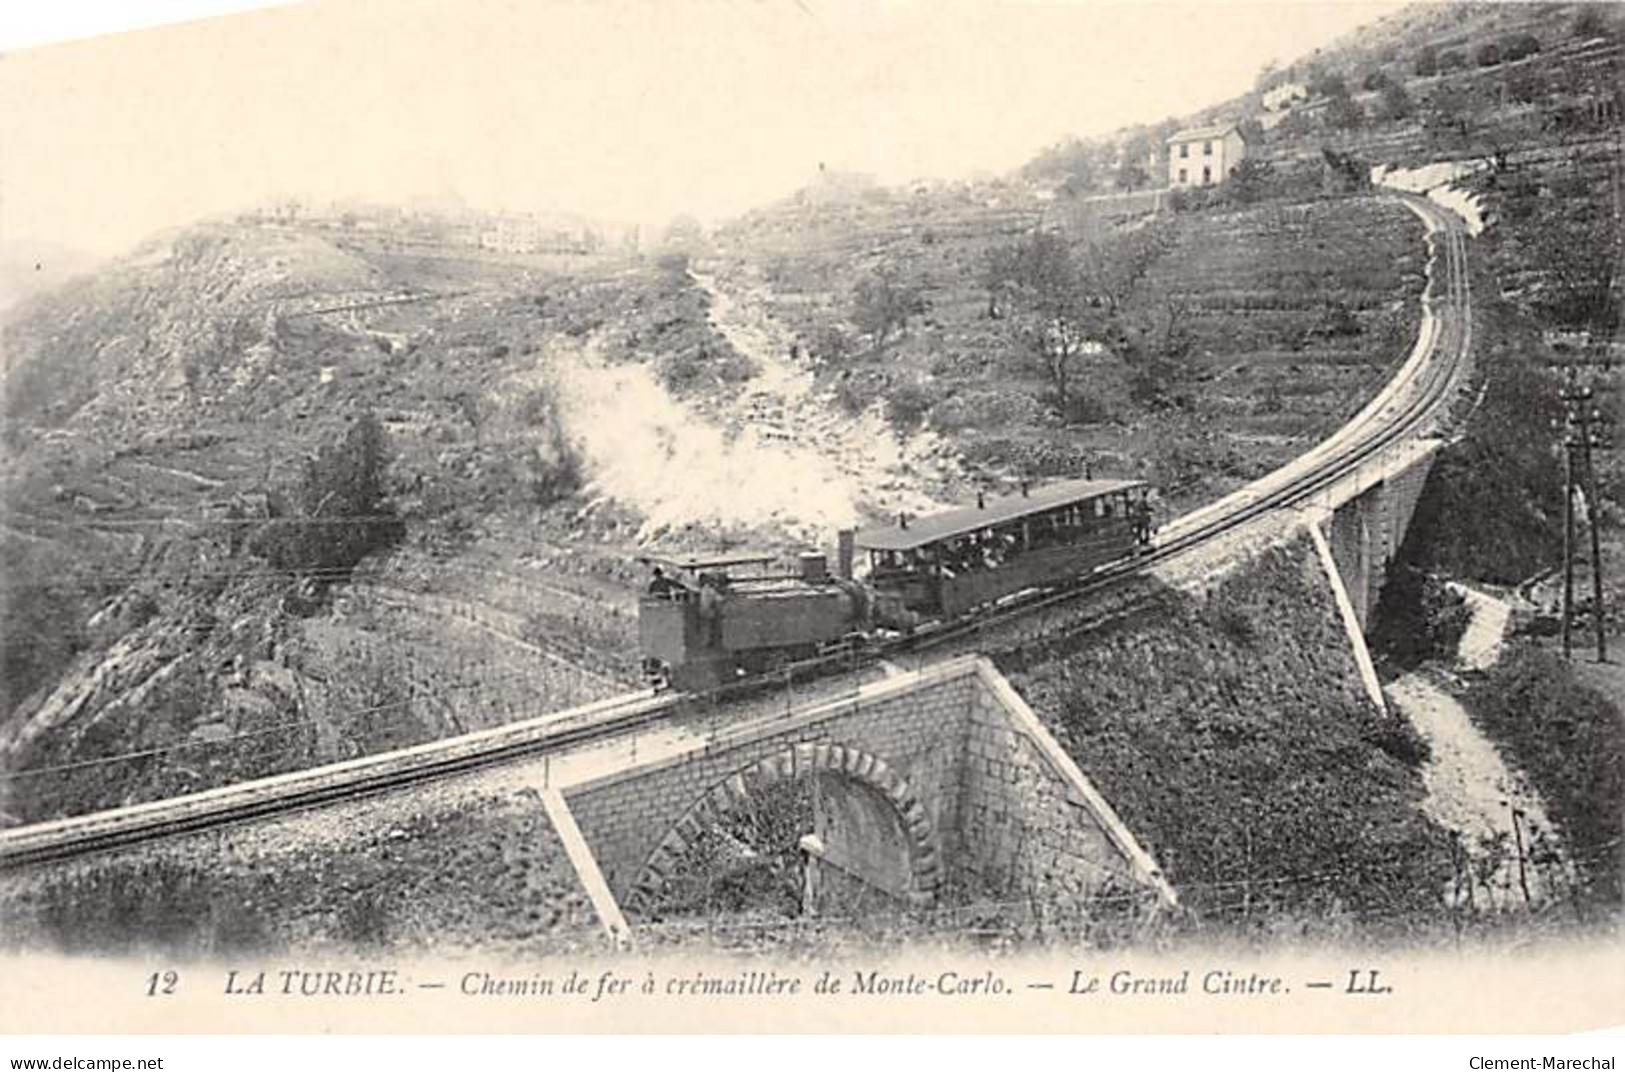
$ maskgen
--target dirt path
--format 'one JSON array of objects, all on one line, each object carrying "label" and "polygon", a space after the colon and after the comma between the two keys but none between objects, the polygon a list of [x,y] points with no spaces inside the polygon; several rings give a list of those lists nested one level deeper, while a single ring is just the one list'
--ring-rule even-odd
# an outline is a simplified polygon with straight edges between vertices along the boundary
[{"label": "dirt path", "polygon": [[[1421,810],[1441,825],[1457,833],[1469,860],[1448,895],[1455,902],[1495,908],[1545,901],[1562,894],[1552,881],[1567,876],[1567,865],[1556,852],[1558,840],[1540,796],[1507,765],[1493,743],[1474,726],[1465,708],[1424,670],[1401,677],[1386,689],[1389,699],[1429,743],[1433,754],[1422,773],[1427,793]],[[1505,602],[1475,590],[1453,585],[1468,601],[1474,614],[1456,653],[1463,668],[1482,671],[1494,665],[1499,657],[1511,609]]]},{"label": "dirt path", "polygon": [[957,456],[940,439],[925,432],[902,440],[877,408],[850,417],[829,394],[817,391],[812,373],[790,357],[790,333],[764,311],[762,295],[728,290],[707,276],[694,277],[710,296],[712,326],[755,365],[756,373],[736,389],[697,400],[675,397],[647,365],[607,361],[592,339],[544,359],[566,431],[580,449],[591,479],[584,493],[631,507],[645,518],[631,540],[638,546],[832,546],[836,531],[905,512],[920,514],[943,509],[937,497],[961,479]]},{"label": "dirt path", "polygon": [[1527,884],[1529,899],[1538,902],[1554,897],[1545,869],[1529,860],[1519,872],[1519,841],[1527,859],[1534,845],[1554,842],[1555,834],[1540,797],[1507,767],[1498,751],[1472,724],[1465,709],[1456,700],[1422,674],[1410,674],[1389,686],[1388,696],[1432,746],[1432,758],[1422,772],[1427,795],[1421,806],[1426,815],[1460,835],[1463,847],[1474,859],[1470,895],[1465,880],[1452,896],[1482,906],[1507,907],[1523,903]]},{"label": "dirt path", "polygon": [[1511,605],[1500,599],[1457,583],[1451,583],[1448,587],[1464,597],[1470,607],[1472,618],[1459,643],[1458,658],[1465,669],[1482,671],[1491,668],[1499,659],[1511,614]]},{"label": "dirt path", "polygon": [[860,509],[872,516],[887,516],[901,510],[920,513],[942,509],[941,497],[965,478],[956,453],[939,437],[927,431],[901,437],[876,407],[855,417],[844,414],[832,396],[815,390],[813,371],[791,358],[795,335],[767,311],[765,290],[747,283],[731,282],[726,286],[715,277],[695,272],[692,278],[711,297],[710,318],[714,328],[737,350],[751,359],[759,370],[737,398],[712,407],[714,418],[728,424],[751,424],[763,429],[770,438],[811,448],[832,459],[852,489]]}]

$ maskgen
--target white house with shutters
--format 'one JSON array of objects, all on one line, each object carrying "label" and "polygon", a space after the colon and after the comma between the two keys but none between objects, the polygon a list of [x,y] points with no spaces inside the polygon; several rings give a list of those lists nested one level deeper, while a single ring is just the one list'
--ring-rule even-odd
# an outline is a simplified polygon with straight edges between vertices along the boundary
[{"label": "white house with shutters", "polygon": [[1172,188],[1214,185],[1224,181],[1246,156],[1248,147],[1234,123],[1182,130],[1168,139],[1168,185]]}]

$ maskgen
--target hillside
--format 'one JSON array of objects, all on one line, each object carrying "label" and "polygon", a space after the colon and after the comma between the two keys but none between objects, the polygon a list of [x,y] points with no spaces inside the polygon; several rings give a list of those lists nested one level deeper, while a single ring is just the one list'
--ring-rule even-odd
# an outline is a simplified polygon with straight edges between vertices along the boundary
[{"label": "hillside", "polygon": [[[1162,489],[1170,512],[1210,499],[1283,462],[1355,411],[1404,355],[1414,334],[1425,253],[1414,218],[1397,204],[1354,198],[1303,198],[1201,214],[1099,218],[1084,205],[1042,202],[1016,182],[874,195],[852,203],[789,202],[750,214],[715,234],[714,269],[720,288],[769,323],[826,389],[855,411],[881,400],[895,425],[929,430],[965,458],[971,478],[989,484],[1023,475],[1068,475],[1085,469],[1150,479]],[[987,276],[989,260],[1045,227],[1058,228],[1081,262],[1103,247],[1106,270],[1123,276],[1099,328],[1105,348],[1080,356],[1065,408],[1056,404],[1055,386],[994,302]],[[913,298],[916,309],[882,347],[863,327],[858,294],[875,279]]]},{"label": "hillside", "polygon": [[[634,608],[650,548],[806,547],[901,507],[919,511],[952,493],[955,461],[928,437],[900,437],[875,414],[846,414],[755,342],[736,308],[679,258],[510,255],[429,240],[405,230],[364,232],[333,224],[239,221],[207,223],[156,239],[132,256],[18,307],[7,321],[0,535],[9,562],[3,598],[0,821],[26,821],[172,794],[481,728],[639,687]],[[800,422],[793,442],[763,420],[767,408]]]},{"label": "hillside", "polygon": [[[622,691],[637,682],[631,610],[637,507],[595,495],[583,459],[591,445],[557,376],[579,374],[585,351],[605,362],[697,361],[722,368],[729,348],[706,328],[703,295],[658,271],[619,261],[582,258],[568,267],[321,229],[220,223],[164,237],[110,268],[19,306],[7,323],[2,540],[9,564],[4,579],[4,768],[47,772],[0,778],[0,811],[14,822],[149,798],[456,733]],[[372,522],[325,516],[307,499],[314,473],[338,480],[348,442],[367,415],[381,434],[380,502],[399,530],[335,583],[304,559]]]}]

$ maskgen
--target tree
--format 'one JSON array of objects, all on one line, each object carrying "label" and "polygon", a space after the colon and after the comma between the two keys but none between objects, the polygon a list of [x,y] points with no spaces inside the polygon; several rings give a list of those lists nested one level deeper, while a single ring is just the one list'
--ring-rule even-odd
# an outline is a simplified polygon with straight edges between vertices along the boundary
[{"label": "tree", "polygon": [[1098,340],[1105,334],[1107,319],[1103,303],[1093,298],[1083,270],[1063,239],[1053,232],[1037,231],[989,262],[1000,273],[999,290],[1012,333],[1048,379],[1054,391],[1057,409],[1064,415],[1070,412],[1075,367],[1084,355],[1100,350]]},{"label": "tree", "polygon": [[1250,157],[1245,159],[1233,169],[1225,184],[1226,191],[1237,203],[1244,204],[1254,203],[1263,197],[1274,170],[1272,163],[1258,158]]},{"label": "tree", "polygon": [[1433,45],[1427,45],[1419,51],[1414,62],[1413,71],[1420,77],[1431,77],[1437,74],[1439,70],[1438,51]]},{"label": "tree", "polygon": [[1094,189],[1097,183],[1097,174],[1100,166],[1097,147],[1076,138],[1072,138],[1046,149],[1021,169],[1027,179],[1053,183],[1070,197]]},{"label": "tree", "polygon": [[1337,72],[1321,72],[1308,84],[1308,89],[1312,96],[1335,99],[1347,97],[1349,92],[1344,76]]},{"label": "tree", "polygon": [[1479,67],[1491,67],[1500,64],[1503,59],[1499,46],[1493,42],[1485,42],[1476,50],[1475,58]]},{"label": "tree", "polygon": [[1347,95],[1332,97],[1326,113],[1327,121],[1334,129],[1347,130],[1357,129],[1364,123],[1365,113],[1360,104]]},{"label": "tree", "polygon": [[862,278],[854,289],[851,319],[860,331],[870,336],[872,356],[880,356],[892,336],[903,329],[910,318],[924,311],[925,303],[918,287],[904,280],[894,266],[887,265]]},{"label": "tree", "polygon": [[1507,35],[1500,44],[1501,55],[1504,62],[1514,62],[1540,52],[1541,46],[1538,38],[1527,32]]},{"label": "tree", "polygon": [[390,461],[382,427],[370,411],[355,420],[342,439],[306,456],[293,510],[278,506],[280,516],[255,535],[250,548],[266,557],[275,567],[331,579],[346,573],[368,553],[399,541],[405,529],[388,502],[384,478]]},{"label": "tree", "polygon": [[1588,39],[1603,36],[1606,32],[1606,27],[1601,14],[1600,5],[1594,4],[1587,4],[1576,14],[1572,27],[1573,35],[1579,38]]},{"label": "tree", "polygon": [[1177,295],[1167,295],[1159,306],[1125,330],[1117,343],[1120,354],[1129,368],[1128,380],[1131,397],[1139,404],[1154,409],[1187,408],[1192,402],[1188,390],[1192,373],[1191,360],[1196,340],[1189,329],[1190,306],[1187,300]]},{"label": "tree", "polygon": [[1097,219],[1075,233],[1072,254],[1080,282],[1094,304],[1104,309],[1108,318],[1116,318],[1133,289],[1165,247],[1167,241],[1165,228],[1153,224],[1127,232],[1109,230]]},{"label": "tree", "polygon": [[1128,191],[1138,190],[1149,184],[1150,178],[1143,163],[1133,158],[1126,157],[1118,169],[1115,178],[1115,185],[1119,190]]},{"label": "tree", "polygon": [[1441,83],[1430,96],[1426,113],[1424,118],[1426,125],[1437,133],[1452,133],[1460,139],[1468,139],[1471,135],[1476,102],[1466,86]]},{"label": "tree", "polygon": [[1381,118],[1391,121],[1398,121],[1409,117],[1413,111],[1413,104],[1410,96],[1402,83],[1397,81],[1389,81],[1382,88],[1380,98]]},{"label": "tree", "polygon": [[697,219],[690,215],[680,214],[669,223],[661,239],[660,252],[664,254],[677,254],[689,258],[699,255],[704,252],[706,244],[706,236],[703,228]]}]

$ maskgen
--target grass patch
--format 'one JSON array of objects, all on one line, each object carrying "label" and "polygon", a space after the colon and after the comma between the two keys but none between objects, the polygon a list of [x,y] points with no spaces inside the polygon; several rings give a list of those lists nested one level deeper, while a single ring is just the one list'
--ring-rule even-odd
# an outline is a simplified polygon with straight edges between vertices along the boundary
[{"label": "grass patch", "polygon": [[1616,700],[1576,681],[1570,667],[1557,658],[1529,645],[1511,650],[1493,670],[1468,690],[1462,700],[1476,724],[1507,753],[1515,766],[1524,772],[1544,799],[1580,874],[1584,897],[1616,908],[1621,902],[1621,838],[1625,831],[1625,713]]},{"label": "grass patch", "polygon": [[1438,918],[1450,870],[1448,837],[1415,809],[1422,787],[1415,768],[1426,751],[1363,701],[1319,567],[1303,546],[1268,553],[1250,569],[1221,584],[1206,606],[1171,594],[1157,612],[1110,626],[1060,648],[1010,653],[1000,663],[1071,754],[1158,859],[1203,930],[1272,929],[1287,919],[1314,928],[1367,920],[1382,928]]}]

